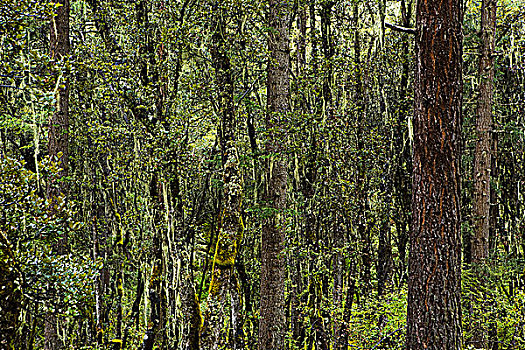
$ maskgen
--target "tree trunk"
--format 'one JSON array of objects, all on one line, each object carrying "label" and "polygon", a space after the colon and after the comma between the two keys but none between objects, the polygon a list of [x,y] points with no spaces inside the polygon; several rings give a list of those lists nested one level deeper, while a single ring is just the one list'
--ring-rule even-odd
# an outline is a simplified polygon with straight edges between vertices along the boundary
[{"label": "tree trunk", "polygon": [[[242,240],[243,228],[241,213],[242,185],[238,156],[236,147],[235,128],[234,89],[231,64],[228,51],[228,45],[225,21],[227,5],[222,1],[215,1],[213,5],[211,57],[214,69],[219,102],[220,128],[219,138],[221,149],[221,157],[223,165],[223,198],[219,216],[219,229],[213,262],[213,266],[207,305],[205,327],[202,339],[203,346],[208,349],[216,349],[229,343],[231,348],[237,348],[240,340],[236,335],[240,320],[240,301],[237,280],[234,275],[234,264]],[[221,336],[222,329],[228,316],[228,303],[231,308],[230,326],[232,337]]]},{"label": "tree trunk", "polygon": [[[68,139],[69,117],[69,76],[66,62],[70,53],[69,32],[69,13],[70,11],[69,0],[57,0],[56,3],[62,5],[57,8],[57,12],[56,16],[52,18],[50,28],[50,52],[51,60],[57,63],[59,62],[63,72],[57,74],[56,86],[58,87],[56,98],[55,112],[50,116],[49,125],[49,130],[48,151],[53,160],[60,162],[60,166],[62,170],[59,174],[60,177],[67,176],[68,168]],[[65,190],[64,185],[55,186],[51,183],[48,187],[48,197],[56,196]]]},{"label": "tree trunk", "polygon": [[480,58],[478,71],[480,82],[476,121],[476,130],[477,136],[474,160],[474,186],[472,215],[474,223],[474,234],[472,238],[472,259],[474,263],[481,263],[489,256],[489,230],[490,208],[490,184],[492,141],[492,105],[494,70],[493,57],[495,46],[496,14],[496,0],[483,0],[482,5]]},{"label": "tree trunk", "polygon": [[358,207],[356,215],[356,228],[362,242],[361,255],[361,275],[362,283],[361,292],[365,295],[369,293],[371,289],[371,273],[372,259],[370,229],[368,222],[368,213],[369,209],[368,194],[368,178],[364,154],[366,152],[364,140],[366,130],[363,124],[366,123],[366,115],[365,88],[363,80],[363,69],[361,58],[361,39],[359,31],[359,1],[353,2],[354,34],[354,51],[355,79],[356,128],[356,145],[359,158],[357,162],[356,183],[356,188],[358,199]]},{"label": "tree trunk", "polygon": [[152,248],[152,274],[149,281],[149,287],[148,294],[151,307],[149,324],[143,340],[143,350],[152,350],[156,343],[165,348],[167,341],[166,327],[167,319],[167,298],[165,285],[166,265],[166,259],[164,254],[166,229],[162,213],[163,207],[163,192],[165,188],[159,180],[160,176],[157,170],[153,175],[149,186],[150,194],[150,198],[153,208],[153,224],[154,232]]},{"label": "tree trunk", "polygon": [[[471,243],[471,254],[473,264],[483,265],[489,257],[490,204],[491,200],[491,161],[493,143],[492,138],[492,105],[494,70],[493,56],[495,48],[496,14],[496,0],[483,0],[481,11],[481,36],[479,68],[478,72],[480,81],[479,90],[479,97],[476,116],[476,132],[477,136],[474,160],[474,183],[472,209],[472,214],[474,230]],[[476,348],[488,349],[488,334],[484,322],[485,317],[481,315],[475,315],[472,343]],[[484,274],[475,274],[479,277],[478,282],[481,289],[485,290],[484,286],[486,282]],[[490,294],[483,292],[486,306],[490,306]],[[496,326],[492,322],[491,329]],[[480,273],[484,270],[479,268]]]},{"label": "tree trunk", "polygon": [[199,302],[196,293],[193,279],[188,275],[186,277],[182,286],[181,297],[181,304],[182,312],[186,321],[184,325],[183,343],[183,350],[199,350],[200,335],[199,332],[202,322]]},{"label": "tree trunk", "polygon": [[[393,172],[394,180],[393,180],[395,223],[397,235],[397,248],[399,256],[399,266],[398,270],[399,280],[399,285],[402,285],[406,275],[406,248],[408,241],[408,231],[411,226],[410,206],[411,204],[410,177],[411,171],[411,160],[409,134],[407,123],[409,116],[410,109],[409,96],[408,92],[411,87],[409,82],[410,68],[410,54],[409,50],[410,46],[409,34],[403,33],[402,38],[403,51],[402,70],[400,78],[399,107],[395,109],[396,119],[396,125],[393,131],[395,156],[395,169]],[[411,27],[412,10],[413,6],[411,0],[407,5],[405,0],[401,0],[401,6],[402,22],[403,26],[407,28]]]},{"label": "tree trunk", "polygon": [[419,1],[417,6],[416,33],[415,97],[413,160],[413,195],[412,199],[413,221],[410,239],[407,329],[407,350],[426,349],[461,350],[461,309],[460,305],[461,283],[460,188],[460,153],[462,90],[462,12],[460,0],[447,2]]},{"label": "tree trunk", "polygon": [[[50,115],[48,137],[48,153],[52,160],[58,162],[61,169],[58,174],[58,179],[66,177],[68,172],[68,140],[69,118],[69,74],[66,62],[70,53],[69,32],[69,17],[70,9],[69,0],[57,0],[56,3],[61,5],[57,8],[56,16],[51,19],[50,30],[50,56],[52,61],[59,64],[61,73],[57,73],[56,87],[58,87],[56,95],[55,112]],[[58,310],[48,311],[44,319],[44,333],[45,337],[44,346],[46,350],[54,350],[63,348],[60,343],[58,333],[58,319],[56,315]],[[56,197],[67,192],[65,182],[48,183],[47,188],[47,197],[51,203],[55,202]],[[58,238],[53,248],[56,253],[63,254],[67,252],[67,237],[63,236]],[[50,210],[53,212],[54,205],[50,204]]]},{"label": "tree trunk", "polygon": [[378,248],[377,275],[378,283],[377,287],[378,291],[378,297],[389,292],[390,291],[391,279],[393,268],[392,250],[391,241],[391,231],[389,209],[383,208],[386,212],[381,219],[381,225],[379,229]]},{"label": "tree trunk", "polygon": [[283,246],[284,234],[284,210],[286,206],[287,180],[287,166],[283,147],[286,143],[283,132],[286,115],[289,110],[289,72],[290,66],[288,21],[289,21],[291,2],[287,1],[281,2],[274,0],[270,0],[269,4],[268,25],[270,29],[268,33],[268,43],[269,57],[267,81],[267,105],[268,109],[266,120],[267,139],[266,144],[266,182],[264,198],[266,208],[262,230],[261,245],[261,281],[260,292],[261,296],[259,328],[259,350],[284,349],[285,318]]},{"label": "tree trunk", "polygon": [[20,326],[20,322],[19,318],[22,308],[22,292],[17,288],[17,284],[21,283],[19,273],[16,266],[16,262],[9,239],[6,236],[0,229],[0,261],[3,261],[0,265],[0,309],[2,312],[0,315],[0,344],[8,350],[13,350],[22,344],[17,344],[17,332]]}]

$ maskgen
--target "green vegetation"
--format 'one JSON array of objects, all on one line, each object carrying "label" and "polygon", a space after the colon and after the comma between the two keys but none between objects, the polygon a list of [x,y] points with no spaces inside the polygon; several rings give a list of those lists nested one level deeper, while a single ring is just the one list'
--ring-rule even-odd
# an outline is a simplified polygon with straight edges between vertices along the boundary
[{"label": "green vegetation", "polygon": [[[0,349],[262,349],[259,326],[290,350],[406,349],[409,296],[409,254],[413,215],[432,212],[422,204],[414,212],[413,184],[414,106],[416,0],[301,0],[278,2],[283,12],[271,12],[282,22],[269,22],[268,2],[245,0],[122,0],[5,0],[0,6]],[[461,283],[461,333],[463,349],[525,350],[525,9],[524,1],[498,0],[493,61],[494,76],[491,100],[490,163],[480,173],[478,160],[480,91],[486,73],[480,72],[482,0],[467,0],[463,23],[461,154],[455,154],[460,165]],[[283,306],[270,321],[261,318],[261,299]],[[489,191],[477,193],[476,181],[484,170],[488,173]],[[488,218],[475,211],[480,200],[485,200]],[[479,219],[486,219],[486,243],[479,231]],[[443,301],[448,295],[435,293],[427,302]],[[449,136],[448,124],[438,130]]]}]

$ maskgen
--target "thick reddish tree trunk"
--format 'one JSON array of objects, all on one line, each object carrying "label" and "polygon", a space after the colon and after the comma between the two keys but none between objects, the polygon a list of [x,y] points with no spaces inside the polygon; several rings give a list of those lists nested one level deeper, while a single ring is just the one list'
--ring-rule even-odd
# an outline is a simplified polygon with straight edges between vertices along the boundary
[{"label": "thick reddish tree trunk", "polygon": [[460,196],[460,145],[462,114],[462,12],[460,0],[436,1],[420,0],[417,5],[416,34],[415,95],[413,161],[413,195],[412,199],[413,221],[410,239],[407,330],[407,350],[433,349],[438,350],[461,350],[461,310],[460,303],[461,281]]}]

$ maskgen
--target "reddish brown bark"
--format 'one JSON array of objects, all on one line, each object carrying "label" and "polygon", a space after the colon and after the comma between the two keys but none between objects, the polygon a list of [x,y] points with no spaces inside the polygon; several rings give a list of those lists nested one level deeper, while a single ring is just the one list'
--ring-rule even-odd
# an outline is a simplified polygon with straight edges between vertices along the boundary
[{"label": "reddish brown bark", "polygon": [[462,19],[461,0],[441,2],[422,0],[417,4],[416,34],[415,95],[413,161],[413,195],[412,199],[413,221],[410,239],[407,328],[407,350],[431,349],[450,350],[461,350],[461,310],[460,303],[461,281],[460,208],[460,151],[462,91]]}]

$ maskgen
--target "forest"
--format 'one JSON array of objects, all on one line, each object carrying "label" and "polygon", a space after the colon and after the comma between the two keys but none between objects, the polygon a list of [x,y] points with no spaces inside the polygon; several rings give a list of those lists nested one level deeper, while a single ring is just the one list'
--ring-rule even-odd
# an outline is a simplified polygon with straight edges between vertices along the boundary
[{"label": "forest", "polygon": [[0,0],[0,350],[56,349],[305,350],[458,350],[462,349],[525,350],[525,0],[53,0]]}]

